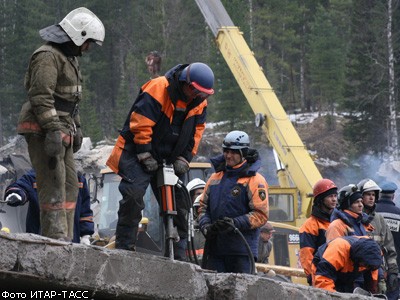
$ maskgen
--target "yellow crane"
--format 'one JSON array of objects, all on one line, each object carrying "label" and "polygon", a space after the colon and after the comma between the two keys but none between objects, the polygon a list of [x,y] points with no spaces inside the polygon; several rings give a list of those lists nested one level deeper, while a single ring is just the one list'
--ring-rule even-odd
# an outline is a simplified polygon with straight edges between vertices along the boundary
[{"label": "yellow crane", "polygon": [[286,223],[297,226],[301,225],[309,214],[312,201],[312,186],[322,177],[311,157],[268,81],[261,67],[257,62],[253,53],[246,42],[241,31],[233,23],[221,2],[217,0],[210,1],[206,0],[195,0],[215,37],[217,46],[233,74],[244,95],[251,107],[256,117],[256,125],[261,126],[264,132],[282,164],[281,170],[287,174],[279,182],[285,184],[281,187],[289,188],[290,180],[301,198],[299,210],[295,211],[295,220]]}]

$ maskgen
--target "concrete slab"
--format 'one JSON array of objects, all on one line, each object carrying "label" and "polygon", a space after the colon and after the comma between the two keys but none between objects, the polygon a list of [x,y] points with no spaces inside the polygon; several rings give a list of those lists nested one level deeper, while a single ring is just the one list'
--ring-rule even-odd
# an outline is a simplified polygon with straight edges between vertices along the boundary
[{"label": "concrete slab", "polygon": [[11,234],[0,232],[0,293],[2,299],[10,298],[43,299],[119,299],[198,299],[213,300],[236,299],[240,300],[275,299],[307,300],[332,299],[370,299],[363,296],[350,294],[330,293],[320,289],[287,283],[255,275],[235,274],[221,274],[204,270],[193,264],[170,260],[166,258],[139,253],[62,242],[31,234]]}]

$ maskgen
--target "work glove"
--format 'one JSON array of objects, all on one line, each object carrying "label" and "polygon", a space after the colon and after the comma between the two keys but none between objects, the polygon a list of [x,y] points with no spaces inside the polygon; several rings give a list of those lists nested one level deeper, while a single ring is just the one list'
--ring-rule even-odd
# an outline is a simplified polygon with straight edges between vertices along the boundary
[{"label": "work glove", "polygon": [[387,277],[386,284],[387,282],[387,290],[388,292],[392,292],[398,289],[398,277],[396,273],[389,273]]},{"label": "work glove", "polygon": [[182,175],[188,172],[189,170],[189,163],[184,157],[180,156],[179,155],[173,164],[176,175]]},{"label": "work glove", "polygon": [[150,152],[145,152],[137,154],[137,157],[139,161],[142,165],[145,171],[148,172],[153,172],[157,170],[158,168],[158,162],[155,160]]},{"label": "work glove", "polygon": [[379,280],[378,285],[378,293],[382,294],[386,294],[387,288],[386,283],[384,279],[380,279],[382,280]]},{"label": "work glove", "polygon": [[227,217],[223,217],[225,218],[216,221],[215,226],[216,226],[219,233],[223,233],[225,234],[231,232],[235,230],[234,222],[232,218]]},{"label": "work glove", "polygon": [[83,136],[82,131],[80,127],[77,127],[76,130],[76,132],[73,138],[73,153],[78,152],[81,147],[83,139]]},{"label": "work glove", "polygon": [[62,148],[63,148],[61,131],[59,130],[55,130],[57,131],[48,131],[45,138],[44,145],[44,150],[47,155],[51,157],[53,157],[61,154]]},{"label": "work glove", "polygon": [[90,235],[85,235],[81,237],[80,244],[88,245],[92,244],[90,242]]},{"label": "work glove", "polygon": [[12,193],[8,195],[5,200],[9,206],[13,206],[14,207],[19,206],[24,204],[22,200],[22,198],[19,194],[15,193]]},{"label": "work glove", "polygon": [[216,237],[218,233],[218,229],[217,229],[215,224],[207,224],[203,226],[201,230],[203,234],[206,238],[207,239],[212,239]]}]

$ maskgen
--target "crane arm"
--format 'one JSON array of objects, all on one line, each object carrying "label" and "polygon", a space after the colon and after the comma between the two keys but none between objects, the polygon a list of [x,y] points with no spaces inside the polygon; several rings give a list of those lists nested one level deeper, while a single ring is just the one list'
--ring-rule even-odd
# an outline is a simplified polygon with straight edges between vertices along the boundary
[{"label": "crane arm", "polygon": [[281,104],[263,72],[262,68],[257,62],[252,51],[251,51],[238,27],[235,26],[229,16],[222,4],[219,0],[195,0],[211,30],[215,36],[217,45],[256,116],[263,116],[264,121],[262,128],[270,143],[278,155],[279,159],[283,164],[291,179],[299,191],[301,200],[301,213],[303,218],[307,217],[311,210],[311,204],[310,195],[312,195],[312,187],[322,177]]}]

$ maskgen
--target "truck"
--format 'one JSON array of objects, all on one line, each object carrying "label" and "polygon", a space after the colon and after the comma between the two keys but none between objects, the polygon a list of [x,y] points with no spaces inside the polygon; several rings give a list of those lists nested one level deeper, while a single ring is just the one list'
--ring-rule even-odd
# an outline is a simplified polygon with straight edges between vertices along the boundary
[{"label": "truck", "polygon": [[[274,244],[270,259],[270,263],[296,269],[302,268],[298,259],[299,249],[299,228],[311,214],[313,185],[322,177],[310,155],[267,79],[262,68],[258,63],[253,53],[246,42],[240,29],[234,24],[220,0],[194,0],[202,13],[208,26],[215,38],[215,42],[255,115],[255,125],[261,127],[274,152],[277,168],[279,186],[269,186],[270,220],[276,230],[274,234]],[[304,279],[298,277],[292,278],[294,282],[304,283]]]}]

